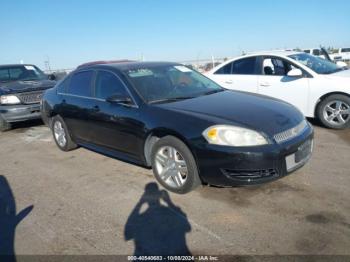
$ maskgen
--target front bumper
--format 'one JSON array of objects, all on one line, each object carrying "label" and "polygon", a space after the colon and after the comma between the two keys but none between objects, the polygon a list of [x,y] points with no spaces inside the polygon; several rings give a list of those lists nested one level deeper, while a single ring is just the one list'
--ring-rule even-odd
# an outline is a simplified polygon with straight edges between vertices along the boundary
[{"label": "front bumper", "polygon": [[[300,168],[307,163],[311,155],[313,136],[313,128],[308,126],[303,133],[293,139],[280,144],[276,143],[257,147],[242,147],[238,148],[212,145],[205,143],[196,146],[194,152],[197,159],[197,164],[199,169],[199,173],[203,183],[219,186],[234,186],[251,185],[263,183],[275,180],[283,177],[291,173]],[[305,145],[310,145],[310,153],[304,156],[303,159],[297,159],[298,163],[294,166],[290,167],[291,163],[290,159],[295,154],[305,147]]]},{"label": "front bumper", "polygon": [[41,118],[40,107],[40,103],[35,103],[37,104],[21,105],[1,105],[0,108],[0,114],[3,119],[8,122],[17,122],[35,119],[39,119]]}]

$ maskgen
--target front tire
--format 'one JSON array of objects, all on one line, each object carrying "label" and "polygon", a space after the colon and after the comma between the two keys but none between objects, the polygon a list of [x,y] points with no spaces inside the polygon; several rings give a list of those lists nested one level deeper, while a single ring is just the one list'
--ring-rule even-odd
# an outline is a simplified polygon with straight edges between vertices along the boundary
[{"label": "front tire", "polygon": [[53,137],[57,146],[63,151],[70,151],[77,148],[77,146],[73,141],[71,138],[69,131],[63,119],[59,116],[55,116],[54,118],[53,116],[51,123],[51,127],[53,135]]},{"label": "front tire", "polygon": [[166,136],[157,141],[153,147],[151,155],[153,172],[157,180],[163,187],[172,192],[180,194],[184,194],[193,190],[201,184],[201,181],[199,177],[198,170],[194,157],[188,147],[180,140],[172,136]]},{"label": "front tire", "polygon": [[350,126],[350,97],[339,94],[331,95],[325,98],[319,105],[317,109],[317,116],[324,126],[334,129],[344,129]]},{"label": "front tire", "polygon": [[7,131],[11,129],[12,127],[11,123],[10,123],[5,120],[0,116],[0,132]]}]

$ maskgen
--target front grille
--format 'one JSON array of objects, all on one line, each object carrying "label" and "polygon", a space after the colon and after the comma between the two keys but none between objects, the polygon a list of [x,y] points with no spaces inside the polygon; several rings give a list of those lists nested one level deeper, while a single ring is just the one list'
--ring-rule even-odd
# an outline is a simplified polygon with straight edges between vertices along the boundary
[{"label": "front grille", "polygon": [[292,139],[302,133],[308,125],[306,120],[303,120],[301,123],[296,126],[292,128],[282,132],[275,135],[274,136],[275,141],[278,143],[282,143],[288,140]]},{"label": "front grille", "polygon": [[39,103],[41,101],[43,93],[43,91],[37,91],[35,92],[21,93],[16,96],[20,99],[22,103],[26,104],[30,104]]},{"label": "front grille", "polygon": [[226,169],[222,169],[222,172],[228,177],[232,179],[244,181],[248,181],[265,178],[273,177],[277,177],[279,175],[278,174],[277,170],[273,169],[250,170],[240,170]]}]

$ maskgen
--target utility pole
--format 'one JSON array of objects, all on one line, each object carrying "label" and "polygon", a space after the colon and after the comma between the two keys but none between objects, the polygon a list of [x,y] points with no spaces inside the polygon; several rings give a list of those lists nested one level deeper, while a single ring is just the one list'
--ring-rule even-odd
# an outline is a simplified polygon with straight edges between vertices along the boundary
[{"label": "utility pole", "polygon": [[44,60],[44,62],[46,70],[47,71],[50,73],[51,73],[50,60],[48,55],[46,55],[46,60]]}]

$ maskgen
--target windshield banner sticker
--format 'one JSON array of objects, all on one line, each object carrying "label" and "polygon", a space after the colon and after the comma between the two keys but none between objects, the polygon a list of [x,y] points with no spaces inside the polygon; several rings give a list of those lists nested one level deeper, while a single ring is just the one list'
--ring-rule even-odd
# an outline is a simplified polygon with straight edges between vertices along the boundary
[{"label": "windshield banner sticker", "polygon": [[174,68],[180,71],[185,73],[188,72],[192,72],[192,70],[184,66],[174,66]]}]

